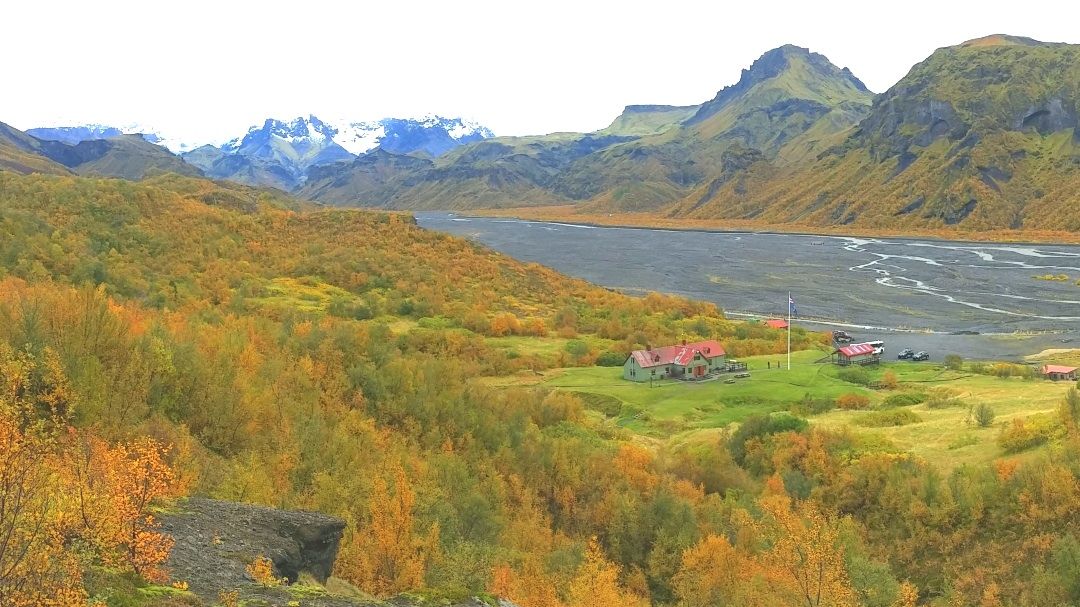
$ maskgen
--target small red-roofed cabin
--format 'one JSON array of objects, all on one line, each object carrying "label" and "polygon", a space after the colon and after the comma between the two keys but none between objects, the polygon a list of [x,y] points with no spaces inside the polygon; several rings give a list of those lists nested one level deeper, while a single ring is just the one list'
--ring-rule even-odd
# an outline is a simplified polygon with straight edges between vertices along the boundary
[{"label": "small red-roofed cabin", "polygon": [[789,324],[786,320],[782,319],[768,319],[763,322],[768,327],[774,329],[788,329]]},{"label": "small red-roofed cabin", "polygon": [[726,366],[726,352],[718,341],[710,340],[700,342],[633,351],[624,363],[624,379],[640,382],[663,379],[688,377],[693,378],[703,378],[711,373],[724,370]]},{"label": "small red-roofed cabin", "polygon": [[1077,381],[1077,368],[1058,365],[1043,365],[1041,372],[1045,378],[1055,381]]},{"label": "small red-roofed cabin", "polygon": [[855,364],[859,365],[878,364],[882,350],[874,343],[859,343],[857,344],[852,344],[838,348],[833,354],[836,364],[846,366]]}]

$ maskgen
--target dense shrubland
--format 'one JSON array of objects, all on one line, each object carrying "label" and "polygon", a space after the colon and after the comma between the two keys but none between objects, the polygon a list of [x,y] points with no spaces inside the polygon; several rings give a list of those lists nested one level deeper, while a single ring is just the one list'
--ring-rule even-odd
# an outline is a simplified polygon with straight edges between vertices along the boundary
[{"label": "dense shrubland", "polygon": [[[613,340],[620,348],[686,338],[720,338],[733,352],[774,351],[782,336],[762,327],[727,321],[713,306],[660,295],[635,299],[505,258],[471,243],[417,229],[405,216],[287,208],[197,181],[164,178],[146,183],[0,175],[0,434],[0,481],[15,475],[38,493],[81,497],[35,503],[38,520],[0,518],[50,563],[57,606],[86,602],[77,571],[113,567],[165,582],[160,563],[169,541],[154,532],[151,504],[190,493],[336,514],[349,523],[334,574],[382,596],[423,587],[454,594],[492,591],[528,607],[647,604],[862,605],[1068,603],[1076,600],[1080,457],[1075,396],[1045,425],[1058,447],[1044,456],[944,474],[925,462],[843,431],[825,431],[787,413],[748,419],[736,429],[689,441],[645,442],[585,409],[611,405],[530,387],[493,388],[474,379],[553,363],[511,356],[487,343],[492,336]],[[19,572],[40,571],[31,561],[12,567],[0,551],[0,591],[4,604],[43,604]],[[588,358],[576,343],[567,356]]]}]

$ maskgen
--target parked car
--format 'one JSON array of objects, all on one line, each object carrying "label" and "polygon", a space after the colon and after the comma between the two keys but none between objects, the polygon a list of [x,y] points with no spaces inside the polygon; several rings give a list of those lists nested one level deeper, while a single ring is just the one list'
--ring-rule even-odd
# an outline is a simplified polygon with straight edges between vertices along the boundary
[{"label": "parked car", "polygon": [[835,342],[840,343],[848,343],[852,341],[852,337],[845,331],[841,330],[834,330],[832,334]]},{"label": "parked car", "polygon": [[738,373],[733,377],[738,378],[748,378],[752,375],[748,372],[740,372],[742,373]]},{"label": "parked car", "polygon": [[915,353],[912,349],[902,349],[897,355],[897,359],[903,360],[904,359],[909,359],[913,357]]},{"label": "parked car", "polygon": [[930,359],[930,354],[924,351],[921,351],[914,354],[911,359],[913,361],[925,361]]},{"label": "parked car", "polygon": [[724,382],[726,384],[732,384],[736,383],[736,380],[733,378],[727,378],[729,379],[725,379]]}]

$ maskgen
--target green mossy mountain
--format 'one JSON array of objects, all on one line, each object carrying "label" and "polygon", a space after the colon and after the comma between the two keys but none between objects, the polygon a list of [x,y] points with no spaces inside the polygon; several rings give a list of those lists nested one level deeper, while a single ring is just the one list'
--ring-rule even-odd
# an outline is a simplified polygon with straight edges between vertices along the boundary
[{"label": "green mossy mountain", "polygon": [[70,147],[58,142],[49,142],[48,152],[50,157],[83,176],[117,177],[130,180],[140,180],[152,175],[162,173],[173,173],[189,176],[201,176],[202,172],[194,166],[187,163],[164,147],[148,142],[141,135],[133,134],[102,140],[87,140]]},{"label": "green mossy mountain", "polygon": [[164,173],[173,173],[190,176],[201,176],[201,171],[170,152],[165,148],[148,142],[140,135],[123,135],[108,139],[83,141],[75,145],[39,139],[0,122],[0,168],[20,173],[77,174],[86,176],[115,177],[131,180],[140,180],[152,175]]},{"label": "green mossy mountain", "polygon": [[594,133],[561,133],[538,137],[502,137],[467,145],[428,164],[393,161],[384,154],[320,168],[312,173],[301,194],[326,203],[417,209],[448,209],[529,206],[575,203],[621,210],[656,209],[681,198],[722,171],[721,161],[725,151],[736,144],[761,150],[767,158],[785,162],[834,146],[870,109],[872,93],[847,70],[836,67],[823,56],[791,45],[768,52],[745,71],[738,83],[720,91],[714,99],[697,106],[630,106],[608,127]]},{"label": "green mossy mountain", "polygon": [[7,170],[23,174],[35,173],[56,174],[71,174],[67,168],[55,162],[47,157],[44,148],[48,144],[0,121],[0,169]]},{"label": "green mossy mountain", "polygon": [[997,34],[938,50],[875,100],[871,111],[843,141],[806,162],[787,165],[764,157],[720,184],[713,180],[665,211],[671,217],[756,219],[824,226],[846,224],[875,228],[928,229],[961,227],[967,229],[1080,230],[1080,197],[1075,192],[1080,179],[1080,46],[1041,42]]}]

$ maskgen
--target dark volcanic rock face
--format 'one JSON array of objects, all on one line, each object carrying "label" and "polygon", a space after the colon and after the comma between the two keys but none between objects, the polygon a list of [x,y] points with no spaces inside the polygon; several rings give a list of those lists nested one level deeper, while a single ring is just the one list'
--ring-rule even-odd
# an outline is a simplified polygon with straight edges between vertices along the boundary
[{"label": "dark volcanic rock face", "polygon": [[[238,591],[241,605],[265,607],[287,607],[293,605],[308,607],[425,607],[437,605],[441,607],[490,607],[476,598],[456,603],[437,600],[433,602],[407,596],[396,597],[385,602],[362,597],[362,593],[339,581],[337,585],[350,592],[349,596],[331,593],[315,585],[292,586],[302,574],[325,584],[330,578],[345,525],[341,519],[315,512],[286,511],[255,505],[191,497],[180,503],[178,512],[161,516],[162,530],[176,540],[167,565],[173,580],[187,582],[191,591],[207,605],[217,605],[220,592]],[[275,587],[261,586],[247,576],[246,567],[260,555],[273,561],[275,577],[285,578],[288,583]],[[512,603],[500,600],[499,607],[515,607]]]},{"label": "dark volcanic rock face", "polygon": [[[191,590],[205,600],[215,601],[220,591],[241,590],[241,596],[256,596],[265,600],[288,597],[287,591],[278,589],[264,589],[246,576],[245,567],[260,555],[272,559],[276,575],[295,583],[302,572],[324,583],[331,573],[345,525],[344,521],[323,514],[307,512],[288,512],[259,506],[192,497],[181,504],[181,512],[162,517],[162,529],[176,540],[167,565],[173,579],[187,582]],[[359,603],[348,602],[340,604],[354,605]]]}]

